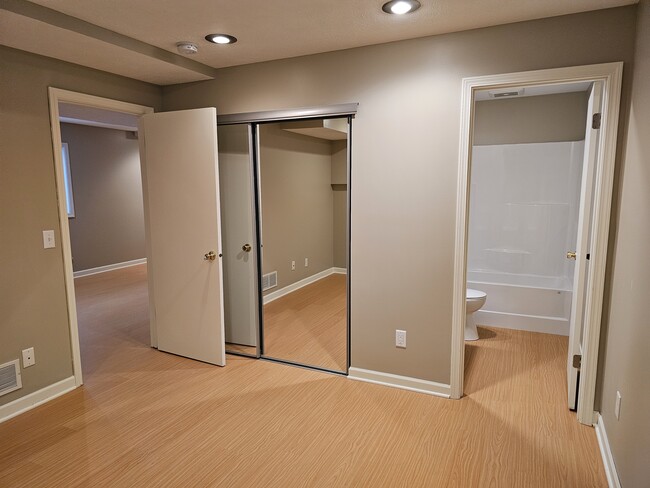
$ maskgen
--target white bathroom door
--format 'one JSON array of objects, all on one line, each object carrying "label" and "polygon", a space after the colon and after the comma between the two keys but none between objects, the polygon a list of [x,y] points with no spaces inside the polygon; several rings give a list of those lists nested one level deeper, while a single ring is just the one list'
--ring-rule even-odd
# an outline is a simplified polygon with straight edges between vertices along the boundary
[{"label": "white bathroom door", "polygon": [[588,107],[584,151],[577,236],[575,250],[567,250],[575,253],[575,262],[569,334],[569,342],[567,363],[568,403],[569,408],[573,410],[577,409],[577,399],[579,367],[574,362],[574,356],[582,356],[582,344],[584,323],[586,316],[587,306],[585,298],[589,275],[590,231],[592,224],[593,193],[596,170],[598,163],[599,122],[602,100],[602,86],[601,82],[594,82],[589,98]]},{"label": "white bathroom door", "polygon": [[139,135],[143,181],[150,303],[152,344],[160,350],[218,365],[225,365],[224,321],[219,200],[217,131],[217,115],[214,107],[183,111],[147,114],[141,117]]}]

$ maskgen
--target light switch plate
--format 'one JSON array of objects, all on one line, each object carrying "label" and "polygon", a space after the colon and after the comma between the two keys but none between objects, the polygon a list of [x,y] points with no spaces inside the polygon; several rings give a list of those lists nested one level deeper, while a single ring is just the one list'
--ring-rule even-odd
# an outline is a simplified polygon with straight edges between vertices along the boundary
[{"label": "light switch plate", "polygon": [[44,249],[55,248],[55,239],[54,230],[46,230],[44,231],[43,232],[43,241]]},{"label": "light switch plate", "polygon": [[618,421],[619,418],[620,420],[620,413],[622,396],[619,390],[616,393],[615,411],[615,415]]}]

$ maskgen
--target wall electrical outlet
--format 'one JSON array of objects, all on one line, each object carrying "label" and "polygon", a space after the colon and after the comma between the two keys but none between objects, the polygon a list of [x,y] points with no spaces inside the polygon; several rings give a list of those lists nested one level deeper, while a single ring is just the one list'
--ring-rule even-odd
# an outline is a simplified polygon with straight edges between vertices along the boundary
[{"label": "wall electrical outlet", "polygon": [[293,261],[291,263],[291,269],[292,271],[296,269],[296,263],[297,262]]},{"label": "wall electrical outlet", "polygon": [[26,368],[34,365],[35,363],[35,358],[34,349],[35,348],[31,347],[30,348],[23,350],[22,351],[23,364],[23,368]]},{"label": "wall electrical outlet", "polygon": [[406,348],[406,331],[402,330],[396,330],[395,333],[395,343],[396,347],[405,348]]},{"label": "wall electrical outlet", "polygon": [[620,419],[620,415],[621,403],[622,397],[620,391],[617,391],[616,394],[615,411],[615,415],[618,421]]},{"label": "wall electrical outlet", "polygon": [[309,259],[307,258],[305,258],[304,262],[304,266],[307,267],[309,266]]},{"label": "wall electrical outlet", "polygon": [[55,239],[54,230],[46,230],[44,231],[43,232],[43,241],[44,249],[55,248]]}]

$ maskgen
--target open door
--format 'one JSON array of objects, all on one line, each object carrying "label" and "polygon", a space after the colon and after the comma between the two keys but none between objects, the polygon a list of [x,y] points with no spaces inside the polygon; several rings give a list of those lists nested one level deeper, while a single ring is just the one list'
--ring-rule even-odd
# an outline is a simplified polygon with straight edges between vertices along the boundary
[{"label": "open door", "polygon": [[147,114],[141,118],[139,131],[144,197],[151,322],[152,345],[160,350],[218,365],[225,366],[223,290],[218,171],[217,122],[216,108],[206,108],[184,111]]},{"label": "open door", "polygon": [[602,95],[602,86],[601,82],[594,82],[588,104],[587,123],[585,135],[585,145],[581,187],[577,237],[575,251],[567,252],[567,258],[575,259],[575,263],[571,311],[567,368],[568,394],[568,405],[571,410],[575,410],[577,406],[577,400],[579,365],[582,354],[582,343],[586,302],[585,297],[589,271],[589,256],[591,244],[591,237],[590,232],[592,221],[593,195],[596,169],[598,162],[598,149]]}]

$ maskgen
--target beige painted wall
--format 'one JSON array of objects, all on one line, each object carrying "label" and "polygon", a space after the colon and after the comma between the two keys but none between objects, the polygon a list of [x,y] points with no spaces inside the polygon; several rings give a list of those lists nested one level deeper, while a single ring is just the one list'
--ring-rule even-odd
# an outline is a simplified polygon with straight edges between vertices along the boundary
[{"label": "beige painted wall", "polygon": [[[352,133],[351,300],[351,366],[445,383],[450,382],[450,365],[454,240],[461,81],[463,77],[616,61],[631,62],[634,44],[636,7],[626,7],[533,21],[297,58],[223,69],[214,81],[164,87],[164,108],[168,110],[215,105],[221,114],[353,102],[360,102]],[[408,349],[396,349],[394,339],[397,327],[408,331]]]},{"label": "beige painted wall", "polygon": [[[650,365],[648,361],[650,348],[650,324],[648,308],[650,293],[650,259],[648,255],[650,244],[650,1],[644,0],[640,3],[632,96],[624,158],[619,172],[615,236],[612,243],[610,298],[606,321],[608,325],[602,336],[600,377],[601,381],[598,400],[622,487],[647,487],[650,480],[650,465],[647,460],[650,450]],[[614,411],[617,390],[622,393],[620,421],[615,418]]]},{"label": "beige painted wall", "polygon": [[574,141],[584,140],[588,97],[585,91],[559,94],[481,101],[475,103],[474,145],[534,143]]},{"label": "beige painted wall", "polygon": [[[159,108],[161,100],[160,88],[152,85],[0,46],[0,211],[0,363],[19,358],[22,348],[35,347],[36,365],[22,371],[23,388],[0,398],[1,405],[71,376],[72,363],[65,292],[62,255],[49,116],[47,87],[50,86],[138,103]],[[42,230],[55,229],[56,249],[43,249]]]},{"label": "beige painted wall", "polygon": [[[263,250],[263,273],[277,271],[278,286],[265,293],[275,291],[333,266],[333,194],[331,186],[331,164],[332,154],[330,141],[285,131],[279,128],[279,124],[260,125],[260,156]],[[296,270],[291,270],[291,260],[296,261]],[[304,259],[309,257],[309,267],[304,266]]]},{"label": "beige painted wall", "polygon": [[69,219],[74,271],[83,270],[138,259],[145,258],[145,243],[141,172],[138,140],[125,131],[63,123],[61,127],[62,141],[68,143],[75,209],[75,218]]}]

